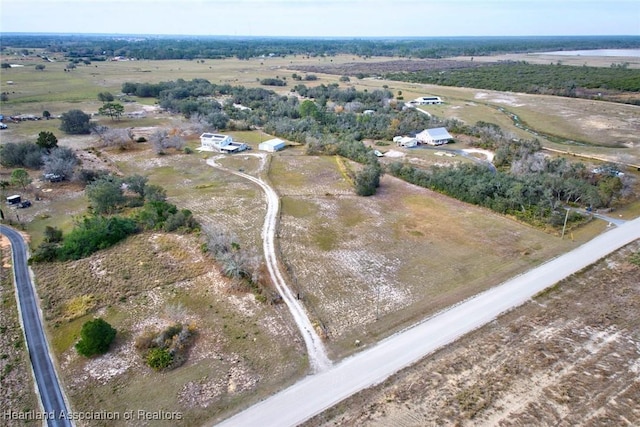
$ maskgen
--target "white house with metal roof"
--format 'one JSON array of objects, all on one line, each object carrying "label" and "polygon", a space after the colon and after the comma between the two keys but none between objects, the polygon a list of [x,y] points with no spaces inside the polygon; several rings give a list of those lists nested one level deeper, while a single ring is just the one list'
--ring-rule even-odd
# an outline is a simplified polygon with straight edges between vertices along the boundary
[{"label": "white house with metal roof", "polygon": [[201,151],[208,151],[232,153],[246,150],[249,147],[244,143],[234,142],[232,137],[228,135],[208,133],[204,133],[200,136],[201,146],[196,150]]},{"label": "white house with metal roof", "polygon": [[410,101],[410,104],[415,105],[438,105],[443,103],[442,99],[440,97],[434,96],[426,96],[424,97],[420,97]]},{"label": "white house with metal roof", "polygon": [[441,145],[450,142],[453,138],[449,133],[444,127],[436,128],[426,129],[416,135],[416,139],[417,139],[419,143],[431,145]]}]

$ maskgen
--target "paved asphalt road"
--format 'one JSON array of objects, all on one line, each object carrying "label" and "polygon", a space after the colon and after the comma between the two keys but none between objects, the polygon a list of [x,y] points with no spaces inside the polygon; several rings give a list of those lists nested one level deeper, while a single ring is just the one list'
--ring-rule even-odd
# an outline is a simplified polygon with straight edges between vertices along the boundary
[{"label": "paved asphalt road", "polygon": [[[27,265],[27,255],[26,246],[21,234],[11,228],[0,224],[0,232],[11,241],[14,274],[14,278],[17,290],[22,322],[30,358],[43,410],[46,414],[48,426],[70,426],[74,425],[64,415],[69,413],[50,355],[46,337],[44,333],[34,288]],[[49,414],[53,414],[53,419],[49,418]],[[62,419],[59,414],[63,414]]]},{"label": "paved asphalt road", "polygon": [[340,362],[327,371],[307,377],[290,387],[222,422],[219,426],[237,426],[242,427],[295,426],[357,392],[381,382],[404,367],[410,366],[430,353],[491,321],[504,312],[522,304],[538,293],[599,260],[603,257],[640,237],[640,218],[612,229],[576,249],[448,309],[357,354]]}]

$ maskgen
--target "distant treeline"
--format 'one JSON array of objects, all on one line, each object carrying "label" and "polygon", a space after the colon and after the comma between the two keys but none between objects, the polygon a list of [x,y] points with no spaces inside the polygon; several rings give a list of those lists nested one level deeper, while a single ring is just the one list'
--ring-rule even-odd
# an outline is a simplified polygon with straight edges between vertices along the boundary
[{"label": "distant treeline", "polygon": [[548,94],[573,97],[588,97],[597,98],[604,95],[609,91],[640,92],[640,70],[627,68],[624,64],[615,65],[608,68],[581,66],[583,67],[557,65],[536,65],[523,62],[511,62],[488,65],[476,68],[389,73],[384,76],[388,79],[410,82],[460,87],[465,87],[539,94]]},{"label": "distant treeline", "polygon": [[2,35],[2,49],[42,48],[52,53],[60,53],[69,58],[99,58],[121,56],[152,60],[173,59],[207,59],[236,57],[242,59],[258,57],[299,55],[310,56],[332,56],[340,54],[349,54],[366,57],[373,56],[428,58],[441,58],[457,56],[481,56],[501,53],[588,49],[619,49],[640,47],[640,36],[496,37],[402,38],[341,39],[335,38],[284,38],[180,36],[116,35],[70,35],[9,33]]}]

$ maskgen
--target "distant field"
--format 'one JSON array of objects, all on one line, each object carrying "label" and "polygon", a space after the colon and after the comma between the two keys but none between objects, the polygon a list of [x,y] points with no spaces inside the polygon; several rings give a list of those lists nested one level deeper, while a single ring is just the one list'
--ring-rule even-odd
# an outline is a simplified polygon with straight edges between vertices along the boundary
[{"label": "distant field", "polygon": [[[570,146],[571,150],[582,151],[614,160],[640,164],[640,120],[639,107],[551,96],[540,96],[428,85],[372,79],[358,79],[352,76],[349,83],[339,82],[339,75],[316,73],[318,80],[297,82],[291,78],[292,73],[305,74],[288,67],[301,66],[333,66],[337,64],[360,64],[364,67],[371,63],[396,61],[394,58],[373,58],[365,59],[349,55],[332,57],[307,58],[302,56],[281,58],[205,60],[204,63],[182,60],[156,61],[95,62],[88,66],[80,65],[70,72],[64,72],[66,62],[45,63],[45,71],[35,71],[35,65],[42,62],[33,58],[6,58],[24,66],[3,70],[0,84],[1,90],[9,92],[9,101],[0,105],[1,114],[41,114],[45,109],[55,116],[74,108],[79,108],[88,113],[96,113],[101,104],[97,100],[98,92],[109,91],[115,95],[120,93],[123,82],[156,82],[183,79],[203,78],[218,84],[225,83],[250,87],[260,86],[257,80],[269,77],[287,78],[288,86],[281,88],[265,87],[286,94],[297,83],[309,85],[337,83],[342,87],[372,90],[385,86],[395,94],[407,100],[426,95],[442,96],[446,105],[425,108],[440,116],[456,118],[470,124],[480,121],[496,123],[524,138],[533,138],[531,134],[515,127],[507,116],[497,111],[496,107],[502,107],[520,117],[533,129],[565,139],[585,142],[596,147]],[[20,123],[2,132],[2,141],[11,141],[21,138],[35,138],[39,129],[57,131],[57,121],[35,123]],[[147,126],[155,124],[159,119],[125,119],[116,124],[106,119],[105,124],[113,126]],[[136,103],[125,103],[126,111],[139,111],[143,107]],[[540,137],[544,144],[557,149],[558,144]],[[148,104],[148,99],[137,100]],[[8,80],[14,81],[12,85],[7,85]]]}]

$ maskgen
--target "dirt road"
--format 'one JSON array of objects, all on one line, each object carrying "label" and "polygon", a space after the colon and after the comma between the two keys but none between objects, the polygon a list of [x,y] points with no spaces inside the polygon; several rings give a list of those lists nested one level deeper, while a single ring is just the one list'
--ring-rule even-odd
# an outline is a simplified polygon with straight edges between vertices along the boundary
[{"label": "dirt road", "polygon": [[[267,267],[272,280],[290,311],[305,341],[310,364],[314,373],[322,372],[329,368],[332,364],[328,356],[324,345],[301,304],[287,285],[279,268],[275,247],[276,226],[279,208],[279,198],[274,189],[260,179],[242,172],[226,168],[216,163],[217,159],[226,157],[222,155],[208,159],[207,164],[224,171],[239,176],[256,184],[264,191],[267,199],[267,211],[262,232],[264,254]],[[251,154],[245,154],[245,156],[253,156],[261,158],[263,167],[267,154]]]}]

